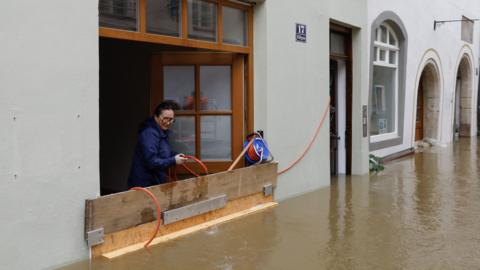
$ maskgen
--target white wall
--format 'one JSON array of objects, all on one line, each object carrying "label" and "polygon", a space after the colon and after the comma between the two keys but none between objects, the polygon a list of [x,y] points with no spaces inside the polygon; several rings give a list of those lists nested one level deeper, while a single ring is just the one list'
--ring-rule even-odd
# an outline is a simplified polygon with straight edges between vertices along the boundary
[{"label": "white wall", "polygon": [[0,88],[0,177],[2,184],[0,191],[0,237],[2,241],[0,248],[1,269],[43,269],[59,263],[75,261],[87,257],[88,252],[83,239],[84,200],[95,196],[99,193],[98,84],[98,0],[91,0],[75,2],[58,0],[44,1],[4,0],[0,12]]},{"label": "white wall", "polygon": [[[329,91],[329,24],[331,18],[362,29],[354,31],[353,90],[353,159],[352,169],[354,173],[367,173],[368,140],[361,137],[361,104],[367,104],[368,97],[364,70],[367,63],[360,52],[366,51],[365,42],[366,5],[364,1],[317,1],[311,0],[300,3],[295,1],[281,0],[267,1],[255,7],[255,34],[254,38],[255,78],[255,129],[263,129],[272,151],[282,170],[302,153],[313,135],[328,101]],[[310,151],[298,165],[280,177],[275,197],[280,200],[319,188],[330,184],[329,161],[329,124],[328,116],[319,136]],[[295,23],[307,24],[307,43],[295,42]]]},{"label": "white wall", "polygon": [[[456,81],[456,74],[462,49],[471,52],[474,61],[473,72],[478,65],[478,59],[480,31],[479,22],[475,22],[474,33],[474,45],[461,41],[461,22],[443,24],[434,31],[433,26],[434,20],[450,20],[461,19],[462,15],[472,18],[477,18],[480,13],[480,2],[476,0],[458,0],[436,1],[420,1],[410,0],[404,1],[382,0],[368,0],[368,31],[370,32],[371,23],[384,11],[392,11],[400,17],[406,29],[408,37],[408,53],[407,57],[405,109],[404,124],[404,137],[403,144],[375,151],[373,153],[380,156],[385,156],[413,147],[416,106],[416,90],[420,77],[423,58],[429,50],[435,52],[439,55],[441,63],[437,63],[441,69],[440,73],[443,77],[443,85],[440,109],[440,124],[441,128],[440,143],[446,143],[452,141],[452,121],[454,106],[453,100]],[[475,108],[478,86],[478,76],[474,75],[473,102],[472,108]],[[476,134],[476,110],[472,110],[472,134]]]}]

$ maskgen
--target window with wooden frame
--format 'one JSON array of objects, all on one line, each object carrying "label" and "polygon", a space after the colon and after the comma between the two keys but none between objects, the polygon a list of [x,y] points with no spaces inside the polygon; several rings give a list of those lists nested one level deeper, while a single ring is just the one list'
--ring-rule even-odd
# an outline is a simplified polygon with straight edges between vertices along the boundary
[{"label": "window with wooden frame", "polygon": [[99,0],[99,16],[100,36],[114,38],[149,42],[239,53],[250,54],[253,43],[253,6],[236,1],[218,0]]},{"label": "window with wooden frame", "polygon": [[[253,131],[253,8],[251,4],[226,0],[99,0],[99,36],[103,38],[141,42],[153,44],[167,45],[151,56],[151,79],[149,103],[154,106],[164,99],[173,99],[182,104],[182,110],[176,112],[176,121],[173,128],[175,133],[173,144],[177,151],[195,155],[205,161],[211,172],[226,170],[236,156],[240,153],[245,135]],[[222,96],[219,89],[228,84],[229,79],[231,84],[230,97]],[[121,2],[128,3],[128,13],[113,8]],[[178,50],[183,51],[194,51],[197,53],[164,53]],[[176,88],[174,92],[166,93],[165,86]],[[195,163],[190,166],[199,172],[203,172]],[[221,74],[221,79],[205,79]],[[178,78],[171,81],[167,78]]]},{"label": "window with wooden frame", "polygon": [[217,6],[213,3],[196,0],[187,0],[188,6],[188,17],[187,21],[189,22],[188,26],[189,38],[211,41],[216,41],[217,23],[216,25],[217,15]]},{"label": "window with wooden frame", "polygon": [[226,170],[236,156],[241,152],[244,132],[244,115],[243,111],[244,93],[244,57],[238,54],[222,53],[164,53],[153,57],[152,67],[151,112],[162,100],[173,100],[181,107],[176,113],[176,121],[172,127],[171,145],[174,151],[199,157],[212,172]]}]

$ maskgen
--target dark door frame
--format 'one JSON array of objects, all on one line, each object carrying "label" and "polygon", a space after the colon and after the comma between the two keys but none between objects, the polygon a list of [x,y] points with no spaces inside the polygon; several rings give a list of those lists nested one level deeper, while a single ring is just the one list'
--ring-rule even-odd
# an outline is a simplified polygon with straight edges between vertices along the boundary
[{"label": "dark door frame", "polygon": [[343,54],[333,53],[330,49],[330,60],[344,60],[346,65],[346,132],[345,136],[346,148],[346,174],[351,174],[352,152],[352,77],[352,29],[332,22],[330,22],[330,33],[340,34],[344,37],[345,43],[345,53]]}]

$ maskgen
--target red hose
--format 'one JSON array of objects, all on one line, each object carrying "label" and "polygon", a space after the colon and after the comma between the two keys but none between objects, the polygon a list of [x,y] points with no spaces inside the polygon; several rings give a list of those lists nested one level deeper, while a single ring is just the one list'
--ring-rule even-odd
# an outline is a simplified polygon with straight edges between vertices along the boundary
[{"label": "red hose", "polygon": [[[150,243],[151,243],[158,233],[161,223],[161,209],[159,201],[157,199],[153,193],[149,190],[145,188],[141,187],[133,187],[129,190],[133,190],[142,191],[148,194],[148,195],[153,201],[156,207],[157,215],[157,225],[152,235],[149,240],[145,243],[144,248],[148,247]],[[205,164],[194,156],[186,155],[185,156],[186,158],[191,159],[197,162],[204,170],[206,175],[207,173],[208,175],[208,170]],[[187,166],[183,164],[182,165],[183,167],[189,171],[189,172],[198,177],[200,176],[192,170]],[[174,168],[173,176],[174,174],[174,178],[176,181],[176,172]]]},{"label": "red hose", "polygon": [[[191,159],[197,162],[203,169],[206,175],[207,173],[208,175],[208,169],[204,163],[200,160],[198,159],[194,156],[188,155],[184,155],[185,158]],[[187,166],[184,164],[182,164],[183,167],[191,173],[197,177],[201,176],[200,175],[196,173]]]},{"label": "red hose", "polygon": [[192,174],[197,177],[201,176],[194,171],[184,164],[182,164],[182,168],[183,167]]},{"label": "red hose", "polygon": [[314,135],[308,145],[300,156],[295,160],[287,167],[279,172],[278,175],[280,175],[286,172],[296,165],[299,161],[303,159],[303,158],[307,153],[310,149],[317,137],[321,128],[323,125],[328,112],[329,112],[330,104],[330,96],[327,101],[327,105],[324,111],[321,119],[319,125],[318,125]]},{"label": "red hose", "polygon": [[137,190],[146,192],[154,202],[156,206],[157,214],[157,225],[151,237],[144,246],[145,248],[148,247],[148,246],[156,236],[159,230],[159,229],[161,222],[161,211],[160,204],[154,194],[149,190],[145,188],[141,187],[133,187],[129,190]]}]

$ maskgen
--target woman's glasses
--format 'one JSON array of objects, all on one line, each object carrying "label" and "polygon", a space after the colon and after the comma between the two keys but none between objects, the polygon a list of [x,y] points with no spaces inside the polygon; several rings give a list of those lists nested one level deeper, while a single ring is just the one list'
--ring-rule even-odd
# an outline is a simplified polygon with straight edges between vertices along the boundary
[{"label": "woman's glasses", "polygon": [[161,120],[161,121],[165,123],[172,124],[175,122],[175,118],[164,117],[159,119]]}]

